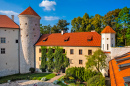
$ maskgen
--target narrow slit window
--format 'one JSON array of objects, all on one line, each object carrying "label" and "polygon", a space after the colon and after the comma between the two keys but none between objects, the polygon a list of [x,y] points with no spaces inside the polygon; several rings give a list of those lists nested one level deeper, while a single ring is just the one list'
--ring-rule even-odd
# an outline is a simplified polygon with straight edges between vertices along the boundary
[{"label": "narrow slit window", "polygon": [[109,44],[107,44],[107,50],[109,50]]}]

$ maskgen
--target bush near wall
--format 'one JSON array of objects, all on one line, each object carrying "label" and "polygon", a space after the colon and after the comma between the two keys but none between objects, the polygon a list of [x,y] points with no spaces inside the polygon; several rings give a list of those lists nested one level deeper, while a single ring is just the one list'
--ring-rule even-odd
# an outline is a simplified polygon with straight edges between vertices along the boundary
[{"label": "bush near wall", "polygon": [[83,67],[70,67],[72,68],[68,68],[66,71],[66,78],[71,76],[75,78],[76,80],[85,81],[90,80],[88,79],[98,74],[96,71],[87,70]]},{"label": "bush near wall", "polygon": [[101,74],[97,74],[99,75],[94,76],[87,81],[87,86],[105,86],[105,79]]}]

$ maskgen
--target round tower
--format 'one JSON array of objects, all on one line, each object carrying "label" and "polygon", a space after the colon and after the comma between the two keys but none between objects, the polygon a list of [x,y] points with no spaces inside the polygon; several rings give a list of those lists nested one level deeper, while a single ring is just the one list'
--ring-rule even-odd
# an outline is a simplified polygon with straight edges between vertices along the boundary
[{"label": "round tower", "polygon": [[20,73],[27,73],[29,72],[29,68],[32,67],[34,68],[34,44],[36,43],[40,36],[40,21],[41,17],[30,7],[29,7],[25,10],[20,14],[19,14],[18,18],[19,16],[20,26]]},{"label": "round tower", "polygon": [[101,49],[105,52],[110,52],[111,51],[111,47],[115,47],[115,33],[116,33],[110,26],[106,26],[105,28],[101,33],[102,40],[101,38],[102,42],[101,43]]}]

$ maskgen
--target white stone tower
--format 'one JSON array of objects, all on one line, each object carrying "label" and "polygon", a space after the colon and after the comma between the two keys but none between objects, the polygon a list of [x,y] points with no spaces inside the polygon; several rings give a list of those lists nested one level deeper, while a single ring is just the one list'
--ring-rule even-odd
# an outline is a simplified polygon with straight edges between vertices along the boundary
[{"label": "white stone tower", "polygon": [[101,49],[105,52],[111,52],[111,47],[115,47],[115,33],[116,33],[110,26],[106,26],[105,28],[101,33]]},{"label": "white stone tower", "polygon": [[32,67],[34,67],[34,44],[36,43],[40,36],[40,21],[41,17],[30,7],[29,7],[25,10],[20,14],[19,14],[18,18],[19,16],[20,26],[20,73],[27,73],[29,72],[29,68]]},{"label": "white stone tower", "polygon": [[101,70],[101,71],[103,75],[104,76],[108,76],[108,72],[109,66],[108,62],[111,60],[111,47],[115,47],[115,33],[116,33],[110,26],[106,26],[101,33],[101,50],[106,54],[107,58],[106,59],[106,63],[107,67],[106,68]]}]

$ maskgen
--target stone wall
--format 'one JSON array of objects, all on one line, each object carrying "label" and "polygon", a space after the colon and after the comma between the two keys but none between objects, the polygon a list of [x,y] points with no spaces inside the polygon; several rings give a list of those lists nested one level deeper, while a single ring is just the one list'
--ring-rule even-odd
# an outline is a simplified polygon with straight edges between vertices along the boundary
[{"label": "stone wall", "polygon": [[130,52],[130,47],[112,47],[111,50],[111,59],[112,59],[117,56],[119,56],[128,52]]},{"label": "stone wall", "polygon": [[40,36],[40,18],[39,16],[29,15],[19,15],[20,25],[20,73],[27,73],[29,72],[29,68],[32,67],[34,67],[34,44],[36,43]]}]

